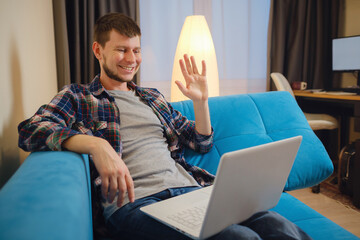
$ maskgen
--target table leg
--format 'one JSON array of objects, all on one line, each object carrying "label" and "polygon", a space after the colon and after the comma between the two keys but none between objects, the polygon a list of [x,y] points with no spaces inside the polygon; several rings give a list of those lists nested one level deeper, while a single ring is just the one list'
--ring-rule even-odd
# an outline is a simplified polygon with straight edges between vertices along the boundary
[{"label": "table leg", "polygon": [[360,139],[357,139],[355,142],[355,148],[356,150],[354,162],[353,168],[354,166],[353,177],[353,202],[356,207],[360,208]]}]

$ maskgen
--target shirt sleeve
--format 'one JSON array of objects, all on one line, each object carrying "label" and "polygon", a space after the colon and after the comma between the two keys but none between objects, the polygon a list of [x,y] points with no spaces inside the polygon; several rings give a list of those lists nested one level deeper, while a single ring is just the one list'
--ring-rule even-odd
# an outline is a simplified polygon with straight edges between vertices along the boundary
[{"label": "shirt sleeve", "polygon": [[195,143],[198,143],[194,145],[196,146],[194,149],[199,152],[204,153],[209,152],[211,149],[213,145],[213,128],[211,128],[211,134],[209,135],[203,135],[199,133],[194,129],[195,133]]},{"label": "shirt sleeve", "polygon": [[79,132],[71,129],[71,125],[75,122],[75,113],[78,105],[74,96],[68,88],[65,88],[55,96],[49,104],[41,106],[34,116],[20,123],[18,127],[19,137],[19,147],[26,151],[42,151],[49,150],[58,151],[62,150],[61,145],[65,140],[74,135],[79,134]]},{"label": "shirt sleeve", "polygon": [[195,121],[189,120],[178,111],[172,108],[171,104],[168,104],[173,118],[175,123],[175,127],[179,137],[180,142],[185,145],[197,152],[201,153],[205,153],[210,151],[213,145],[213,127],[210,135],[203,135],[197,132],[195,128]]}]

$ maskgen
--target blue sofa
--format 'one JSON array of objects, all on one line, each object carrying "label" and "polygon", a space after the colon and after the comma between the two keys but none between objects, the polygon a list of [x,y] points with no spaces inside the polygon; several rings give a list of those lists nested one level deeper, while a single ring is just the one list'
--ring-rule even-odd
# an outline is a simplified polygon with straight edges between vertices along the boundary
[{"label": "blue sofa", "polygon": [[[30,155],[7,183],[0,191],[0,239],[60,239],[93,239],[93,233],[91,213],[91,192],[89,172],[89,160],[87,156],[69,152],[35,152]],[[214,129],[214,147],[209,153],[202,155],[190,150],[186,152],[186,157],[190,162],[215,173],[221,155],[226,152],[274,141],[302,134],[303,140],[284,190],[287,191],[312,186],[326,179],[333,171],[332,163],[324,147],[309,126],[303,114],[293,97],[288,92],[268,92],[264,93],[248,94],[209,98],[212,124]],[[277,206],[273,209],[298,225],[315,239],[358,239],[357,237],[318,213],[284,191]],[[179,110],[190,119],[194,118],[191,101],[173,103],[174,108]]]}]

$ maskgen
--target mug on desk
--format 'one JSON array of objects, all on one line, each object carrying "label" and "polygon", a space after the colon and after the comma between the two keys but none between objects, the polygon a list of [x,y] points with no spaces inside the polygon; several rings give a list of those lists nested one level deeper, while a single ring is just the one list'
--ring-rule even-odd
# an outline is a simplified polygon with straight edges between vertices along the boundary
[{"label": "mug on desk", "polygon": [[291,85],[292,89],[295,90],[305,90],[307,87],[307,82],[303,82],[297,81],[295,83],[294,81]]}]

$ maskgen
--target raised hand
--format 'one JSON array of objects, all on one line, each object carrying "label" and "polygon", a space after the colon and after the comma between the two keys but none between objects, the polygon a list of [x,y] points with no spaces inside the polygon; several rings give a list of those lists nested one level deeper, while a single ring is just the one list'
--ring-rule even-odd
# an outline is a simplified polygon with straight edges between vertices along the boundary
[{"label": "raised hand", "polygon": [[206,75],[206,64],[204,60],[202,62],[202,71],[200,75],[195,62],[195,58],[192,56],[189,58],[187,54],[185,54],[183,59],[179,60],[180,67],[186,83],[186,87],[179,81],[175,81],[181,92],[187,97],[194,101],[204,101],[208,99],[208,89]]}]

